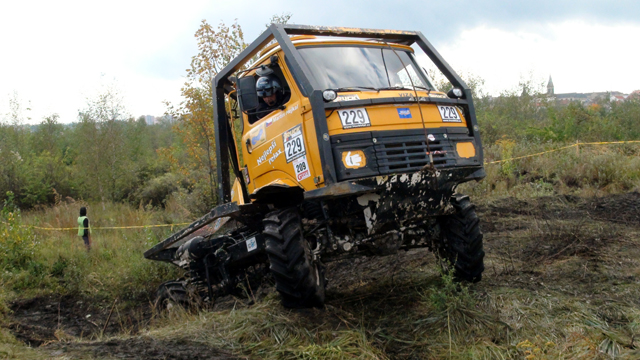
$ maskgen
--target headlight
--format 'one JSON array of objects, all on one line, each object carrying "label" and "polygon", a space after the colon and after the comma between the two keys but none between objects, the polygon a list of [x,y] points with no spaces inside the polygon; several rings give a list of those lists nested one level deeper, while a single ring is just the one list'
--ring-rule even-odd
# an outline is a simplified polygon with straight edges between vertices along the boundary
[{"label": "headlight", "polygon": [[447,96],[450,98],[462,98],[464,94],[462,90],[458,88],[452,88],[452,89],[448,91]]},{"label": "headlight", "polygon": [[323,99],[327,102],[329,102],[335,100],[337,97],[337,95],[335,91],[333,90],[327,90],[323,91]]}]

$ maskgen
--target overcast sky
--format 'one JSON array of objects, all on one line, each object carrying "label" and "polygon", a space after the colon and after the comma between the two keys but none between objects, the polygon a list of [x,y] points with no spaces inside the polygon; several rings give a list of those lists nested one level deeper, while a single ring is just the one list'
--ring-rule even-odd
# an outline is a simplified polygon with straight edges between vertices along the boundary
[{"label": "overcast sky", "polygon": [[429,39],[456,71],[485,79],[485,90],[492,94],[515,88],[522,79],[531,79],[540,83],[552,76],[556,92],[631,91],[640,89],[640,1],[622,0],[615,1],[509,0],[471,1],[440,0],[404,1],[300,1],[278,0],[262,1],[244,0],[120,1],[2,1],[0,12],[0,120],[8,112],[9,99],[16,96],[24,106],[31,108],[24,114],[32,119],[29,123],[39,123],[44,116],[57,112],[61,122],[76,122],[78,112],[103,85],[110,84],[118,88],[131,115],[162,115],[165,110],[164,100],[178,103],[186,69],[197,50],[193,35],[204,18],[213,25],[238,21],[245,33],[245,41],[250,42],[265,29],[265,24],[273,14],[292,13],[291,23],[299,24],[419,30]]}]

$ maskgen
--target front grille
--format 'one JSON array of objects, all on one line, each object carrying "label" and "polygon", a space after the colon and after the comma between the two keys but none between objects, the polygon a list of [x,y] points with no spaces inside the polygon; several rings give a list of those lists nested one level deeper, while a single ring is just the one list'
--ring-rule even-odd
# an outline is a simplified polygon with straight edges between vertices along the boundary
[{"label": "front grille", "polygon": [[426,140],[410,139],[399,139],[395,138],[389,139],[382,138],[378,139],[374,147],[380,174],[386,174],[415,171],[420,169],[429,163],[429,157],[427,153],[429,149],[433,154],[434,165],[437,167],[447,166],[449,164],[454,164],[454,157],[452,152],[452,148],[449,141],[429,141],[429,146],[427,147]]}]

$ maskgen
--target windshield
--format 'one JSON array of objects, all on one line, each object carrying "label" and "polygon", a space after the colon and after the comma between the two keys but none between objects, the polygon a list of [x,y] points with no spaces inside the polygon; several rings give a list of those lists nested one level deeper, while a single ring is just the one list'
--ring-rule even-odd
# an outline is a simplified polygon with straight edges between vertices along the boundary
[{"label": "windshield", "polygon": [[395,49],[395,51],[388,48],[352,46],[337,46],[331,47],[324,46],[320,47],[302,47],[298,49],[302,57],[321,89],[364,90],[368,88],[377,90],[401,88],[412,89],[411,80],[417,88],[428,89],[434,89],[417,66],[413,58],[407,51]]}]

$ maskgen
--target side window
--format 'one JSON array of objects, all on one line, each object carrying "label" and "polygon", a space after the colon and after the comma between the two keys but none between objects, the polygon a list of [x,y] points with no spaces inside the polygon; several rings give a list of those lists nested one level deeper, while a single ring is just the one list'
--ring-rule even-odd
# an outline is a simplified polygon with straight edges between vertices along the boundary
[{"label": "side window", "polygon": [[[412,84],[417,86],[424,87],[425,86],[419,77],[416,73],[414,68],[410,64],[405,68],[401,70],[396,74],[402,86],[411,88]],[[394,86],[396,84],[391,84]]]},{"label": "side window", "polygon": [[[275,95],[275,99],[267,97],[258,96],[260,106],[255,110],[248,113],[249,123],[252,124],[279,109],[279,107],[287,103],[291,97],[291,90],[279,65],[275,64],[269,67],[274,72],[267,76],[270,80],[275,80],[281,88],[277,90],[273,90],[273,94]],[[257,83],[258,91],[261,91],[259,80],[261,77],[257,75],[253,75]],[[266,102],[271,102],[270,104]]]}]

